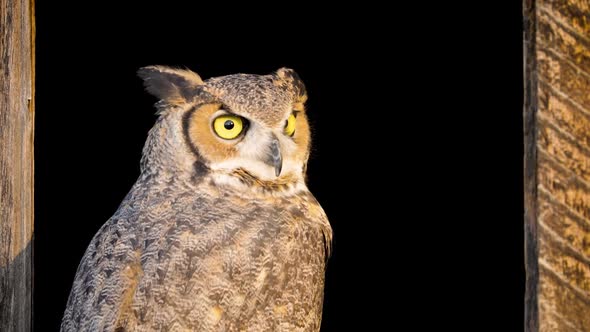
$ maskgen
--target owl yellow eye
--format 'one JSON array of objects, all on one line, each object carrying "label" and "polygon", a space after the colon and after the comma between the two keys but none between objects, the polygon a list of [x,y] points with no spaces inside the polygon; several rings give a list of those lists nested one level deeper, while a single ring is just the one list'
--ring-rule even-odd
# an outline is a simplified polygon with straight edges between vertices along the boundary
[{"label": "owl yellow eye", "polygon": [[291,114],[287,120],[286,122],[284,131],[286,135],[291,136],[294,134],[296,125],[296,118],[294,114]]},{"label": "owl yellow eye", "polygon": [[227,115],[222,115],[216,118],[213,123],[213,128],[216,134],[220,137],[224,139],[231,140],[237,138],[241,134],[244,129],[244,121],[241,117],[225,114]]}]

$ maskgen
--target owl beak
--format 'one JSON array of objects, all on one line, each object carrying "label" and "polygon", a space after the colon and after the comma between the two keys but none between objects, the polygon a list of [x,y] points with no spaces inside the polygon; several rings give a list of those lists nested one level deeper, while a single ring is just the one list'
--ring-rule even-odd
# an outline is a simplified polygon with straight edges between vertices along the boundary
[{"label": "owl beak", "polygon": [[266,163],[275,168],[275,174],[277,177],[281,174],[282,166],[282,157],[280,149],[280,145],[278,139],[273,135],[271,140],[268,157],[266,160]]}]

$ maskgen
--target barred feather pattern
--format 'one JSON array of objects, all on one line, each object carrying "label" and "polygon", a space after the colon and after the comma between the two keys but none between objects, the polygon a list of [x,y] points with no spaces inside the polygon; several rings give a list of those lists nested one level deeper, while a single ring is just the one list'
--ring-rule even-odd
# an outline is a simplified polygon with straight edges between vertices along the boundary
[{"label": "barred feather pattern", "polygon": [[[142,191],[142,186],[135,186],[115,215],[102,227],[92,241],[83,258],[78,270],[63,322],[61,331],[318,331],[321,318],[326,254],[326,243],[330,243],[331,233],[324,214],[311,193],[280,198],[277,205],[258,204],[242,197],[213,189],[221,195],[215,196],[202,193],[208,191],[177,183]],[[200,186],[208,186],[207,182],[202,182]],[[179,195],[176,188],[184,193]]]}]

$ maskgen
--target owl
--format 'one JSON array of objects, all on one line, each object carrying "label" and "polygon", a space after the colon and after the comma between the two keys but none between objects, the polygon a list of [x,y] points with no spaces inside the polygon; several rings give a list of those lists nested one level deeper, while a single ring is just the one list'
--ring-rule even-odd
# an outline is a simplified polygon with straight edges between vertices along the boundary
[{"label": "owl", "polygon": [[331,246],[332,230],[324,211],[306,186],[306,166],[310,151],[310,130],[304,105],[307,97],[304,85],[294,70],[283,68],[269,75],[236,74],[203,80],[193,71],[162,66],[149,66],[138,70],[148,92],[157,97],[158,120],[149,133],[142,154],[140,176],[115,213],[97,232],[86,251],[77,270],[61,326],[61,331],[318,331],[321,323],[325,269]]}]

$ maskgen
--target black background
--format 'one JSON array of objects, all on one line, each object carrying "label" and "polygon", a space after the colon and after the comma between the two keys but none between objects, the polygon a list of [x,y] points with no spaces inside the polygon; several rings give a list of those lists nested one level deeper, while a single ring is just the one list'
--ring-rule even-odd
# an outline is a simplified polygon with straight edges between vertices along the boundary
[{"label": "black background", "polygon": [[453,5],[420,3],[413,7],[380,8],[370,4],[324,7],[293,3],[285,7],[224,4],[218,8],[200,3],[181,5],[168,1],[158,5],[119,3],[71,4],[37,1],[37,66],[35,164],[34,318],[36,331],[57,331],[78,263],[96,230],[111,216],[139,174],[139,161],[146,134],[155,121],[154,98],[146,93],[135,73],[140,66],[159,64],[190,67],[204,78],[240,72],[265,74],[284,66],[294,68],[306,83],[309,93],[308,112],[314,132],[314,145],[309,168],[309,186],[327,212],[334,230],[334,253],[328,268],[322,331],[351,330],[428,330],[427,325],[437,329],[521,331],[522,327],[524,283],[522,201],[522,25],[520,4]]}]

